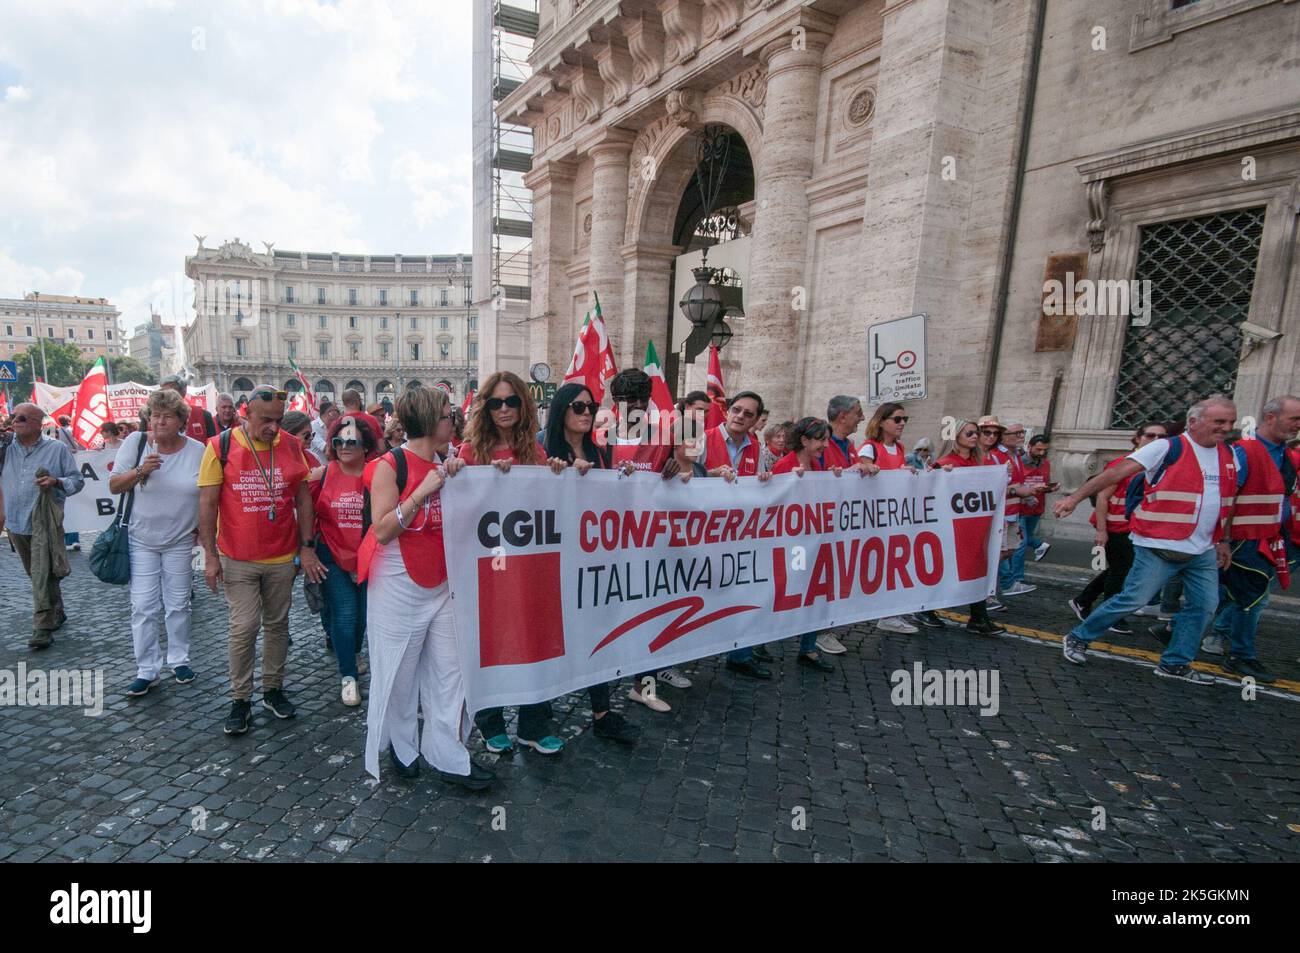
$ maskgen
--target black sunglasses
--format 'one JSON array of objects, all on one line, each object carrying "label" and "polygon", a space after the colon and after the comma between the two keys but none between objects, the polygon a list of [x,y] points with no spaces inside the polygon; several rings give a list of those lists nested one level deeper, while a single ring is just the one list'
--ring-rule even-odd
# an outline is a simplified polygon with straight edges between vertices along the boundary
[{"label": "black sunglasses", "polygon": [[21,423],[26,423],[30,418],[26,415],[19,414],[12,417],[12,422]]},{"label": "black sunglasses", "polygon": [[979,433],[986,435],[998,435],[1002,433],[1002,431],[994,428],[986,428],[980,430]]},{"label": "black sunglasses", "polygon": [[499,410],[504,406],[514,409],[519,409],[522,405],[522,400],[517,394],[513,394],[505,398],[490,398],[484,403],[489,412],[495,412]]},{"label": "black sunglasses", "polygon": [[352,449],[361,447],[361,440],[354,438],[344,438],[335,436],[332,440],[332,446],[336,449],[343,448]]},{"label": "black sunglasses", "polygon": [[288,395],[286,390],[274,390],[267,389],[263,390],[256,390],[250,394],[250,398],[255,398],[269,402],[286,400]]},{"label": "black sunglasses", "polygon": [[580,416],[589,413],[595,413],[599,406],[593,401],[589,402],[585,401],[574,401],[570,403],[569,408],[576,414]]},{"label": "black sunglasses", "polygon": [[1161,433],[1153,433],[1145,432],[1139,435],[1141,438],[1156,439],[1163,439],[1168,435]]},{"label": "black sunglasses", "polygon": [[977,431],[962,431],[964,432],[960,435],[965,438],[971,438],[977,436]]},{"label": "black sunglasses", "polygon": [[906,415],[896,415],[889,418],[892,422],[899,424],[906,424],[910,419],[910,417]]}]

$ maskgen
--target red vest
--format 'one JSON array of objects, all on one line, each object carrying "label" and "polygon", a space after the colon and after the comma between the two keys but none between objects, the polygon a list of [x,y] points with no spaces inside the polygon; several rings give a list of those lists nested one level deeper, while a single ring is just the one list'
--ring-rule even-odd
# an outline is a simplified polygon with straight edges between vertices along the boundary
[{"label": "red vest", "polygon": [[[1008,470],[1008,486],[1023,484],[1024,469],[1017,455],[995,448],[989,452],[989,462],[1003,465]],[[1022,510],[1020,498],[1007,494],[1004,516],[1009,519],[1020,515]]]},{"label": "red vest", "polygon": [[849,440],[850,452],[852,459],[846,459],[844,453],[834,439],[830,439],[821,457],[819,469],[829,469],[836,466],[846,469],[857,465],[856,451],[853,447],[851,439]]},{"label": "red vest", "polygon": [[357,551],[360,545],[364,494],[364,474],[353,477],[343,472],[336,461],[331,461],[319,483],[315,504],[318,533],[327,546],[335,563],[345,571],[354,572],[357,567]]},{"label": "red vest", "polygon": [[865,444],[870,444],[874,452],[874,464],[882,470],[901,469],[907,466],[905,459],[905,448],[901,441],[895,443],[896,454],[890,453],[884,446],[883,442],[875,440],[867,440]]},{"label": "red vest", "polygon": [[203,409],[191,405],[185,431],[186,435],[202,443],[206,443],[210,436],[207,427],[207,418]]},{"label": "red vest", "polygon": [[[219,497],[217,542],[219,550],[230,558],[239,561],[256,561],[278,558],[296,552],[300,545],[295,504],[298,487],[308,474],[300,442],[290,434],[280,433],[277,444],[269,451],[258,451],[256,457],[233,432]],[[273,462],[272,480],[275,492],[269,492],[258,465],[259,460],[263,471]],[[215,454],[220,458],[219,436],[208,440]],[[276,507],[274,521],[267,518],[272,504]]]},{"label": "red vest", "polygon": [[[1050,462],[1045,459],[1041,463],[1034,465],[1028,462],[1024,463],[1022,469],[1024,486],[1031,487],[1047,486],[1051,481],[1050,476]],[[1021,500],[1021,514],[1026,515],[1038,515],[1043,514],[1045,495],[1036,494]]]},{"label": "red vest", "polygon": [[[1238,443],[1246,458],[1246,479],[1236,498],[1230,533],[1231,539],[1272,539],[1281,533],[1281,512],[1286,490],[1281,473],[1262,443],[1256,439],[1243,439]],[[1291,531],[1295,531],[1294,507]]]},{"label": "red vest", "polygon": [[[1127,533],[1130,529],[1129,521],[1125,513],[1125,509],[1128,486],[1132,477],[1125,478],[1113,487],[1113,491],[1108,501],[1106,516],[1106,526],[1108,533]],[[1127,459],[1124,455],[1109,462],[1104,469],[1115,467]],[[1097,523],[1097,515],[1095,509],[1089,521],[1095,527]]]},{"label": "red vest", "polygon": [[[789,473],[801,465],[796,452],[790,452],[781,458],[773,467],[772,471],[773,475]],[[812,472],[827,470],[831,464],[824,464],[816,458],[812,458],[811,464],[807,469]]]},{"label": "red vest", "polygon": [[[1290,537],[1293,543],[1300,547],[1300,480],[1297,480],[1297,484],[1291,496],[1291,516]],[[1300,449],[1290,451],[1294,469],[1300,474]]]},{"label": "red vest", "polygon": [[[442,530],[441,492],[430,497],[426,507],[418,508],[408,523],[409,529],[400,532],[396,539],[385,545],[390,546],[397,544],[407,572],[412,581],[423,588],[434,589],[446,581],[447,575]],[[407,476],[405,486],[399,497],[399,503],[411,495],[437,463],[425,461],[406,450]],[[379,545],[372,529],[363,539],[358,552],[358,579],[363,582],[368,578],[371,563]],[[392,453],[388,452],[367,465],[363,478],[366,489],[371,489],[375,466],[382,460],[395,469]],[[377,522],[383,514],[372,513],[372,522]]]},{"label": "red vest", "polygon": [[[1184,434],[1174,439],[1183,441],[1182,450],[1177,460],[1165,469],[1156,487],[1147,486],[1142,501],[1134,511],[1130,523],[1130,531],[1152,539],[1181,540],[1190,538],[1195,530],[1204,492],[1204,484],[1198,459],[1189,437]],[[1226,445],[1218,444],[1217,451],[1219,474],[1220,508],[1212,540],[1216,544],[1223,538],[1226,519],[1232,511],[1236,487],[1237,470],[1232,452]]]},{"label": "red vest", "polygon": [[631,461],[636,471],[660,473],[671,456],[673,448],[667,445],[643,443],[633,444],[623,444],[611,442],[608,446],[612,453],[613,468],[620,468],[625,461]]},{"label": "red vest", "polygon": [[951,465],[953,468],[959,468],[979,465],[979,462],[973,454],[968,458],[962,458],[955,451],[937,460],[934,465],[936,469]]},{"label": "red vest", "polygon": [[[731,459],[723,424],[706,432],[706,469],[712,470],[725,465],[731,465]],[[735,468],[738,476],[750,476],[758,474],[759,445],[751,433],[749,445],[742,451]]]}]

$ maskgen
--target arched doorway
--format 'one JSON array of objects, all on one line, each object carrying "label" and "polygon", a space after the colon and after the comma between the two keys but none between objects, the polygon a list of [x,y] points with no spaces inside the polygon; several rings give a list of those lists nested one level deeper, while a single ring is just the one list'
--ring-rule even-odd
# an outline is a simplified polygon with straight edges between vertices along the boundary
[{"label": "arched doorway", "polygon": [[296,393],[303,390],[303,385],[297,378],[293,378],[286,381],[283,388],[290,393]]},{"label": "arched doorway", "polygon": [[252,391],[255,385],[253,381],[246,377],[240,377],[235,379],[232,385],[232,394],[235,398],[237,403],[242,399],[246,399],[248,394]]},{"label": "arched doorway", "polygon": [[318,401],[323,400],[328,400],[333,401],[335,398],[335,388],[332,382],[328,379],[320,379],[315,383],[314,388],[315,395]]},{"label": "arched doorway", "polygon": [[345,389],[356,391],[361,397],[364,404],[366,393],[366,389],[364,384],[357,380],[352,380],[347,383]]}]

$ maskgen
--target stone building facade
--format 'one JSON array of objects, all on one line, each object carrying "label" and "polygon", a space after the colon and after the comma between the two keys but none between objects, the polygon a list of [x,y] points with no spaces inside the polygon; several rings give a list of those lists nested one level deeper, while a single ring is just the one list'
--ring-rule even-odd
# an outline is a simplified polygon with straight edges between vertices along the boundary
[{"label": "stone building facade", "polygon": [[39,353],[39,339],[77,346],[87,361],[98,357],[124,354],[123,339],[119,323],[120,311],[105,298],[47,294],[32,292],[19,299],[0,299],[0,360],[9,360],[18,352]]},{"label": "stone building facade", "polygon": [[238,398],[262,382],[298,389],[290,361],[295,361],[319,396],[335,398],[348,388],[360,390],[367,402],[393,400],[406,386],[445,384],[459,400],[477,383],[477,315],[470,300],[468,255],[357,255],[273,250],[257,253],[236,238],[216,248],[199,247],[185,262],[186,275],[195,281],[195,319],[184,331],[185,358],[203,383],[210,380]]},{"label": "stone building facade", "polygon": [[[1300,190],[1300,110],[1294,78],[1300,54],[1300,15],[1286,0],[616,0],[542,0],[531,77],[499,104],[500,116],[533,128],[533,255],[529,358],[563,368],[594,291],[600,296],[620,366],[639,366],[647,339],[673,352],[674,274],[679,256],[704,242],[688,228],[700,131],[727,129],[753,172],[727,195],[738,235],[749,239],[743,317],[723,355],[727,387],[757,389],[780,418],[823,412],[831,394],[868,392],[869,327],[895,318],[926,313],[926,398],[909,403],[908,439],[941,436],[945,422],[989,412],[1053,431],[1058,470],[1069,487],[1125,448],[1138,416],[1175,417],[1211,388],[1235,392],[1242,415],[1255,413],[1269,394],[1296,390],[1299,336],[1296,216]],[[1152,308],[1146,315],[1105,313],[1092,297],[1071,298],[1063,316],[1044,313],[1050,278],[1081,282],[1150,282]],[[679,390],[701,379],[694,370],[679,377]]]}]

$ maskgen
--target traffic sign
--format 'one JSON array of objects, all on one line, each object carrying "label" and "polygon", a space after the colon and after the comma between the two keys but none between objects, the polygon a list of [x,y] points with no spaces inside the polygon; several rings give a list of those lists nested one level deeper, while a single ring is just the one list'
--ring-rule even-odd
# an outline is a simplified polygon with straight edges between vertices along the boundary
[{"label": "traffic sign", "polygon": [[0,361],[0,383],[16,383],[18,379],[18,370],[17,363],[13,361]]}]

